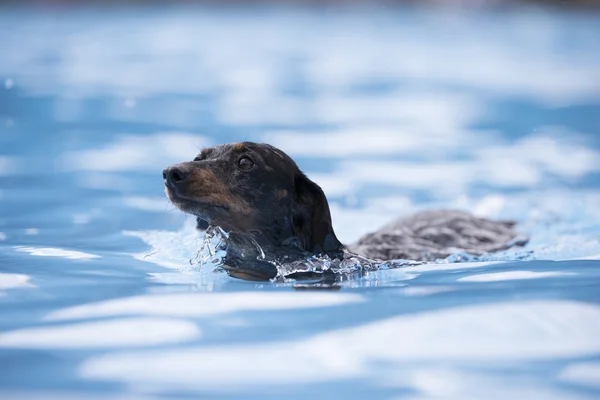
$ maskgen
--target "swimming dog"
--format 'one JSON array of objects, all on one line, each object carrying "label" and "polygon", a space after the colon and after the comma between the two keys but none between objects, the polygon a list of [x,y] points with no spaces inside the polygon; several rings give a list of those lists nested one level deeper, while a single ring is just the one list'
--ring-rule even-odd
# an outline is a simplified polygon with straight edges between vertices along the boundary
[{"label": "swimming dog", "polygon": [[[204,149],[191,161],[170,166],[162,172],[168,198],[177,208],[198,218],[199,226],[207,223],[228,232],[227,254],[223,266],[232,277],[254,280],[267,280],[278,276],[277,268],[264,253],[275,259],[289,262],[316,255],[325,255],[334,260],[342,258],[346,248],[337,238],[333,228],[329,206],[323,190],[303,173],[291,157],[271,145],[249,142],[225,144]],[[363,237],[351,249],[372,257],[389,259],[402,258],[417,260],[429,260],[445,257],[457,251],[475,254],[506,249],[516,244],[512,222],[492,221],[474,217],[467,213],[447,210],[423,212],[385,227],[380,231]]]}]

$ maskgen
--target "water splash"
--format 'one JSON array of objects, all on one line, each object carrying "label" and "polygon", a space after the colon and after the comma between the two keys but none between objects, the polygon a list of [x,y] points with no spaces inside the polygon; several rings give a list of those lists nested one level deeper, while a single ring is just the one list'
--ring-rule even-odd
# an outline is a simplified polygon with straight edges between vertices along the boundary
[{"label": "water splash", "polygon": [[226,254],[227,240],[230,235],[221,228],[217,226],[210,226],[205,232],[201,245],[197,252],[195,257],[189,260],[189,265],[192,267],[185,270],[198,270],[202,272],[225,272],[221,267],[223,264],[223,260]]},{"label": "water splash", "polygon": [[[364,272],[392,269],[423,264],[423,262],[407,260],[397,260],[383,261],[371,259],[345,250],[337,257],[332,257],[327,254],[309,255],[299,258],[286,254],[277,256],[265,251],[256,241],[252,241],[257,251],[256,260],[269,262],[276,267],[278,272],[273,281],[286,281],[290,279],[316,277],[331,272],[337,275],[346,275]],[[184,272],[192,272],[196,271],[223,273],[224,259],[227,253],[229,233],[217,226],[210,226],[206,231],[203,241],[195,257],[189,261],[191,268],[186,268]]]},{"label": "water splash", "polygon": [[338,275],[350,275],[358,273],[393,269],[403,267],[423,264],[423,262],[407,260],[394,260],[384,261],[372,259],[344,250],[340,258],[336,257],[331,257],[326,254],[313,255],[304,259],[291,262],[283,262],[275,263],[278,270],[278,279],[284,280],[291,276],[295,276],[299,274],[322,274],[329,271]]}]

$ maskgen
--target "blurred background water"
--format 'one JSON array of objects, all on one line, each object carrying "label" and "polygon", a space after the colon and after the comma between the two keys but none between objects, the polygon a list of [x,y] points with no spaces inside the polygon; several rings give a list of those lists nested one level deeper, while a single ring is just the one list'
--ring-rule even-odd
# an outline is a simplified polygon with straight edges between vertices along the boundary
[{"label": "blurred background water", "polygon": [[[37,7],[3,6],[0,18],[0,398],[113,398],[117,399],[218,398],[456,398],[594,399],[600,394],[600,15],[592,9],[543,8],[531,5],[508,9],[419,7],[396,4],[355,4],[351,7],[280,5],[74,7],[58,2]],[[163,194],[162,169],[172,163],[192,159],[203,146],[245,140],[268,142],[288,152],[329,197],[337,236],[347,244],[397,217],[428,208],[459,208],[485,217],[517,219],[519,231],[533,238],[523,251],[506,253],[478,263],[439,263],[374,273],[344,282],[339,292],[296,291],[291,284],[240,282],[219,274],[189,272],[201,240],[192,220],[171,207]]]}]

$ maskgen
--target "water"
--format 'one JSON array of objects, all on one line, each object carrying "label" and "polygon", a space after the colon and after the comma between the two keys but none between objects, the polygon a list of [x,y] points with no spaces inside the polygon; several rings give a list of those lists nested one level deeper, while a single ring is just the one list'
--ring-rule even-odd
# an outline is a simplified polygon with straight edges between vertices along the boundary
[{"label": "water", "polygon": [[[4,9],[0,14],[0,268],[0,398],[247,398],[498,398],[591,399],[600,396],[600,178],[600,23],[598,15],[560,14],[537,10],[493,14],[374,9],[311,11],[279,9],[204,10],[34,11]],[[470,210],[482,216],[517,219],[519,231],[533,238],[525,249],[467,262],[416,265],[346,277],[336,290],[309,290],[292,282],[258,283],[239,281],[194,265],[202,242],[189,219],[169,205],[163,193],[161,171],[168,164],[192,159],[201,146],[245,139],[270,142],[288,152],[329,197],[337,236],[347,244],[396,217],[422,209],[448,207]]]}]

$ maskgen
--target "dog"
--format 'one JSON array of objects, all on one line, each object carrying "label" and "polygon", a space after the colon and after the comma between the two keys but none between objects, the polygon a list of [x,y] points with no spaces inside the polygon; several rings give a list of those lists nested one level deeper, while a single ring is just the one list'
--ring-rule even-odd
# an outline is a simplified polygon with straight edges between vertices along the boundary
[{"label": "dog", "polygon": [[[191,161],[170,166],[163,171],[165,190],[170,201],[182,211],[197,216],[199,227],[217,226],[228,233],[228,243],[223,268],[233,277],[250,280],[268,280],[278,276],[277,262],[292,262],[314,256],[326,256],[333,260],[342,260],[347,249],[337,238],[333,228],[329,205],[323,190],[303,173],[291,157],[272,145],[250,142],[224,144],[204,149]],[[512,229],[514,223],[483,220],[458,211],[424,212],[383,229],[381,235],[369,234],[350,247],[368,256],[430,260],[459,251],[475,254],[506,249],[518,243],[513,240],[517,236]]]}]

